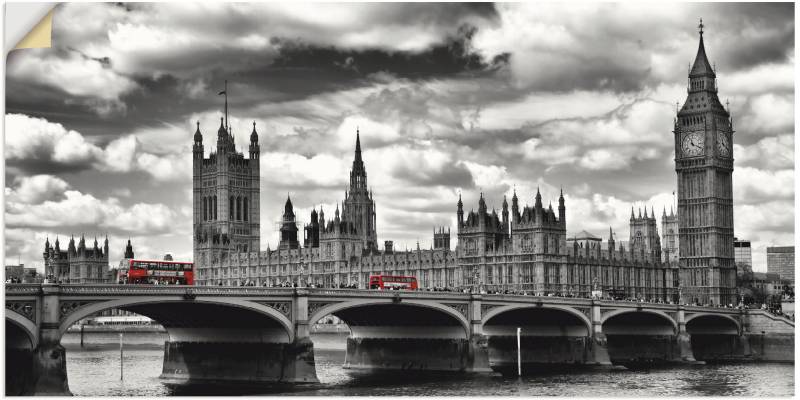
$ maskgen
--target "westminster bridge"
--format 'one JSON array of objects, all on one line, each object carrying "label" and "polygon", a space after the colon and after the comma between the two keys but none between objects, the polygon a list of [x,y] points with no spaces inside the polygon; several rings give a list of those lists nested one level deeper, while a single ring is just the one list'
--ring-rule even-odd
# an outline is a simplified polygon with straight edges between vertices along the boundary
[{"label": "westminster bridge", "polygon": [[718,308],[573,298],[446,292],[295,288],[40,284],[6,284],[6,394],[69,394],[65,350],[59,343],[62,336],[73,323],[107,309],[121,309],[147,316],[164,326],[169,337],[165,344],[161,379],[168,384],[205,383],[240,384],[296,383],[317,382],[313,346],[308,328],[327,315],[336,315],[350,327],[344,368],[367,369],[450,371],[481,374],[517,366],[516,329],[521,328],[522,363],[526,366],[566,365],[600,367],[641,363],[697,363],[703,360],[793,360],[794,322],[759,310]]}]

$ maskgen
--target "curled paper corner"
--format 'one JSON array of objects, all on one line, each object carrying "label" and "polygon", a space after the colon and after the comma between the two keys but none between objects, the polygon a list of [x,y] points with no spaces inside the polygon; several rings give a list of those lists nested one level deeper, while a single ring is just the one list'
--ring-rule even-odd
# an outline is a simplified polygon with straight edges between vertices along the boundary
[{"label": "curled paper corner", "polygon": [[13,49],[40,48],[47,48],[51,47],[52,20],[54,9],[51,9],[16,45]]},{"label": "curled paper corner", "polygon": [[18,49],[51,47],[51,40],[53,11],[58,4],[43,2],[39,3],[31,2],[7,2],[3,8],[3,29],[4,37],[3,42],[4,56],[7,56],[10,51]]}]

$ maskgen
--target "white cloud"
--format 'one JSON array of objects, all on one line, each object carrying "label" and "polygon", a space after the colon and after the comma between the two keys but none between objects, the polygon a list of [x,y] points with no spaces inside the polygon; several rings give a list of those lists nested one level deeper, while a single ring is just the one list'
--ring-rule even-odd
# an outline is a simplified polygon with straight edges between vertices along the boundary
[{"label": "white cloud", "polygon": [[794,166],[794,135],[790,134],[781,134],[783,135],[766,137],[751,145],[744,145],[734,144],[734,155],[737,166],[746,166],[763,167],[772,170],[791,168]]},{"label": "white cloud", "polygon": [[[104,149],[88,141],[78,132],[66,129],[60,124],[50,122],[42,118],[35,118],[20,114],[7,114],[5,118],[6,124],[6,159],[19,162],[34,160],[42,164],[53,163],[60,166],[68,166],[83,169],[93,168],[102,171],[116,173],[125,173],[135,171],[147,173],[159,181],[173,181],[191,178],[191,153],[171,153],[159,155],[146,152],[135,134],[123,136],[111,141]],[[143,134],[148,139],[147,146],[157,151],[165,151],[153,142],[150,132],[145,130]]]},{"label": "white cloud", "polygon": [[101,114],[107,114],[111,111],[125,108],[125,104],[119,100],[122,96],[138,88],[137,84],[131,79],[116,72],[99,61],[73,51],[62,52],[61,57],[54,57],[51,49],[26,49],[24,56],[20,55],[11,58],[7,65],[7,72],[9,79],[28,84],[45,85],[60,89],[72,96],[91,99],[85,102],[94,108]]},{"label": "white cloud", "polygon": [[54,176],[41,174],[27,177],[19,177],[15,179],[15,184],[16,188],[6,190],[6,195],[7,201],[17,201],[30,204],[39,204],[46,200],[52,200],[62,196],[69,187],[68,183],[62,179]]},{"label": "white cloud", "polygon": [[153,203],[136,203],[129,207],[123,206],[117,198],[99,199],[92,195],[73,190],[66,190],[63,199],[55,200],[46,200],[39,204],[28,203],[21,199],[9,198],[6,204],[6,215],[5,220],[8,227],[17,227],[60,229],[66,227],[95,227],[93,229],[122,231],[143,234],[147,233],[156,234],[165,233],[186,223],[176,217],[176,213],[163,204]]},{"label": "white cloud", "polygon": [[733,186],[734,204],[749,204],[753,205],[762,204],[767,201],[779,199],[793,199],[794,195],[794,171],[790,169],[769,171],[748,167],[740,167],[734,169],[733,180]]},{"label": "white cloud", "polygon": [[99,147],[86,141],[82,135],[75,131],[65,129],[61,124],[49,122],[41,118],[34,118],[20,114],[6,114],[5,119],[6,136],[5,151],[6,160],[23,160],[38,159],[44,161],[52,161],[68,165],[84,164],[92,162],[102,151]]},{"label": "white cloud", "polygon": [[734,115],[735,129],[749,133],[756,132],[763,134],[767,132],[785,132],[792,131],[794,126],[794,109],[793,94],[788,94],[782,95],[770,93],[760,94],[761,95],[752,96],[748,102],[748,106],[743,115]]}]

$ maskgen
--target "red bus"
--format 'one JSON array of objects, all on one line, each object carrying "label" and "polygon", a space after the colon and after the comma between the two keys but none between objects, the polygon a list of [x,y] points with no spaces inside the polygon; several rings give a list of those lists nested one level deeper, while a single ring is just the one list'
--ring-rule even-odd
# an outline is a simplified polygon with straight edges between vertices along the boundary
[{"label": "red bus", "polygon": [[371,275],[369,279],[369,289],[377,289],[381,290],[383,289],[406,290],[417,290],[418,288],[417,279],[413,276],[401,276],[379,275]]},{"label": "red bus", "polygon": [[[124,283],[133,284],[168,284],[193,285],[193,263],[189,262],[160,261],[142,260],[134,260],[129,261],[129,269],[126,271],[120,271],[120,281]],[[123,272],[128,273],[126,278]]]}]

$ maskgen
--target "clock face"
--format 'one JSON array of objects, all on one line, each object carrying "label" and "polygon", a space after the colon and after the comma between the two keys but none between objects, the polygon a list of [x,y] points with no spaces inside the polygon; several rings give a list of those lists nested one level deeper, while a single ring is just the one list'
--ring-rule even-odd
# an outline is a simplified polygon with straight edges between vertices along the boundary
[{"label": "clock face", "polygon": [[717,151],[719,155],[728,157],[731,153],[731,149],[730,142],[727,136],[724,132],[718,132],[716,139],[716,145]]},{"label": "clock face", "polygon": [[684,156],[697,156],[703,154],[704,148],[704,136],[703,132],[698,131],[696,132],[692,132],[683,137],[681,147]]}]

